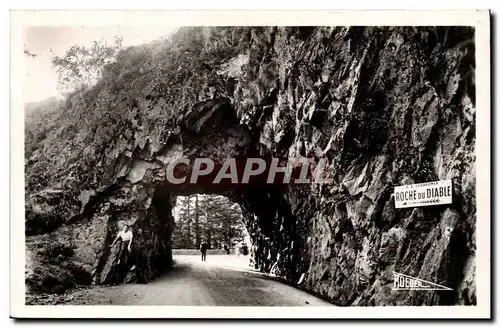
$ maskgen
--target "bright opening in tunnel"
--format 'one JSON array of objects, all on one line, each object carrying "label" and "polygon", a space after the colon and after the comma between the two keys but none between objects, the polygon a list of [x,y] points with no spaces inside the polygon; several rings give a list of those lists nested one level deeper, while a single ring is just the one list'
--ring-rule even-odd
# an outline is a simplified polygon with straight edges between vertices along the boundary
[{"label": "bright opening in tunnel", "polygon": [[[250,257],[249,252],[251,245],[250,236],[245,226],[242,210],[239,204],[233,202],[223,195],[213,194],[193,194],[184,196],[177,196],[172,212],[175,223],[175,227],[172,234],[172,250],[174,261],[179,258],[189,256],[201,257],[201,248],[206,247],[208,256],[216,256],[209,262],[214,263],[227,264],[228,260],[234,264],[246,265],[248,267]],[[234,254],[239,260],[230,261]]]}]

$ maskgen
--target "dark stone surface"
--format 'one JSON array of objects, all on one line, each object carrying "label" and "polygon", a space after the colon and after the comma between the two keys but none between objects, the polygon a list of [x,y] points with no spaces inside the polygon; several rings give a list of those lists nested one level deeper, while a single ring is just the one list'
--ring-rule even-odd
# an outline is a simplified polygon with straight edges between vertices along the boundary
[{"label": "dark stone surface", "polygon": [[[239,28],[237,46],[223,48],[216,37],[202,46],[196,43],[175,47],[160,44],[145,47],[145,57],[134,66],[126,66],[127,55],[117,64],[122,65],[118,75],[106,78],[90,91],[72,94],[60,118],[61,128],[48,131],[43,152],[28,154],[26,213],[27,227],[28,243],[52,230],[50,240],[74,246],[73,260],[91,273],[94,283],[130,281],[147,282],[168,268],[171,260],[170,237],[173,226],[171,210],[176,195],[199,192],[224,194],[241,205],[252,240],[253,265],[295,283],[304,275],[303,287],[340,305],[364,305],[475,304],[475,122],[474,47],[468,43],[444,42],[444,28],[344,28],[258,28]],[[333,184],[224,190],[199,185],[174,190],[165,184],[165,164],[181,156],[208,156],[217,159],[235,156],[261,155],[328,158]],[[393,186],[452,178],[454,191],[453,205],[395,210],[392,195]],[[119,222],[129,222],[135,234],[133,257],[138,269],[131,273],[115,274],[115,249],[108,248],[117,231]],[[392,270],[451,287],[453,292],[400,292],[392,290]],[[64,200],[53,201],[35,194],[52,189],[64,191]],[[33,253],[27,269],[29,280],[41,259]],[[465,28],[460,35],[464,42],[473,37],[473,31]],[[50,172],[44,180],[38,178],[43,170]],[[76,113],[87,118],[83,126]],[[195,33],[196,28],[178,33]]]}]

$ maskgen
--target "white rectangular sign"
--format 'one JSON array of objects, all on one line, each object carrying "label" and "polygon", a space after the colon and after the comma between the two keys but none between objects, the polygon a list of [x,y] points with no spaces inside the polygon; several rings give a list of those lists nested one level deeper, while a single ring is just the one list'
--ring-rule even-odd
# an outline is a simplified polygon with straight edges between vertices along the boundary
[{"label": "white rectangular sign", "polygon": [[452,203],[452,182],[450,178],[449,180],[445,180],[399,186],[395,187],[394,193],[395,205],[396,208],[401,208],[450,204]]}]

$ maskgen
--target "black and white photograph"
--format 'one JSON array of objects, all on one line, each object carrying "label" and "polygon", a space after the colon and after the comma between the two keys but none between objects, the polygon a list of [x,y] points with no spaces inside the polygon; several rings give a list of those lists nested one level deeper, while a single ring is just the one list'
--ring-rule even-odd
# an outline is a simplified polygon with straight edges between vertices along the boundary
[{"label": "black and white photograph", "polygon": [[18,11],[11,14],[11,54],[13,107],[11,156],[11,315],[15,317],[245,318],[490,317],[490,182],[489,11],[413,13],[409,12],[291,13],[255,12],[216,13],[162,12],[84,12]]}]

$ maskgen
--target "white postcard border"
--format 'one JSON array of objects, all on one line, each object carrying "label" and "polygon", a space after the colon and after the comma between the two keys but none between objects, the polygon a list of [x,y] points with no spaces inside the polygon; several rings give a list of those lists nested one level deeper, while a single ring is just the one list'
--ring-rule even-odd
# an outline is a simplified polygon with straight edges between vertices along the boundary
[{"label": "white postcard border", "polygon": [[[89,11],[11,11],[11,67],[10,101],[11,129],[10,152],[11,157],[10,198],[10,315],[19,318],[187,318],[394,318],[485,318],[490,316],[491,293],[490,232],[490,180],[490,138],[490,17],[488,11],[277,11],[204,11],[200,10],[180,11]],[[25,247],[24,224],[24,120],[22,89],[23,78],[22,27],[28,25],[117,25],[139,26],[226,25],[389,25],[393,26],[410,25],[420,26],[427,25],[450,25],[475,26],[476,33],[476,168],[477,231],[476,276],[477,306],[389,307],[232,307],[176,306],[70,306],[66,305],[44,306],[26,306],[24,294]]]}]

